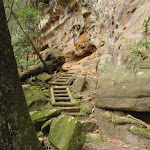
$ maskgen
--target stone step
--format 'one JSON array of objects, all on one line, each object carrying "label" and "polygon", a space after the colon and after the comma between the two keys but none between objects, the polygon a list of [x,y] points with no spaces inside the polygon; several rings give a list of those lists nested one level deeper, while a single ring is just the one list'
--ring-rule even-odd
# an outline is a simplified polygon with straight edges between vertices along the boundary
[{"label": "stone step", "polygon": [[54,94],[68,93],[67,92],[66,90],[54,90]]},{"label": "stone step", "polygon": [[74,77],[74,73],[64,72],[66,73],[62,73],[60,77],[56,80],[52,82],[52,85],[57,85],[62,86],[67,85],[65,86],[70,85],[71,85],[73,81]]},{"label": "stone step", "polygon": [[63,82],[67,82],[69,78],[65,79],[61,79],[61,78],[58,80],[57,81]]},{"label": "stone step", "polygon": [[70,102],[70,98],[68,97],[55,97],[55,102]]},{"label": "stone step", "polygon": [[58,79],[70,79],[70,77],[61,77]]},{"label": "stone step", "polygon": [[54,97],[68,97],[68,96],[67,92],[66,94],[54,94]]},{"label": "stone step", "polygon": [[68,81],[63,81],[59,79],[60,80],[56,80],[58,81],[56,82],[65,83]]},{"label": "stone step", "polygon": [[68,74],[64,74],[60,77],[71,77],[73,75]]},{"label": "stone step", "polygon": [[72,74],[73,76],[74,72],[65,72],[65,74]]},{"label": "stone step", "polygon": [[73,107],[77,105],[75,103],[65,102],[56,102],[51,104],[53,105],[51,106],[55,106],[58,107],[56,106],[61,107]]},{"label": "stone step", "polygon": [[66,87],[68,86],[56,86],[52,88],[57,90],[59,90],[57,89],[63,90],[61,89],[66,90]]},{"label": "stone step", "polygon": [[56,82],[52,84],[55,85],[61,85],[59,86],[63,85],[61,86],[67,85],[67,83],[61,82]]},{"label": "stone step", "polygon": [[62,86],[64,87],[55,86],[57,87],[51,87],[51,96],[52,104],[56,105],[54,104],[62,102],[66,103],[64,102],[69,102],[74,104],[75,102],[74,98],[73,98],[69,89],[66,85],[66,87]]},{"label": "stone step", "polygon": [[80,112],[80,108],[78,107],[55,107],[62,110],[62,112]]}]

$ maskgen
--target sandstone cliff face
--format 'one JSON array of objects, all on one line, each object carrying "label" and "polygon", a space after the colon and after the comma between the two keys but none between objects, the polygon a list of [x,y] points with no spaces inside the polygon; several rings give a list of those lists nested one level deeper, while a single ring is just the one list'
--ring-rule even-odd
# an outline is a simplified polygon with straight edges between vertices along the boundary
[{"label": "sandstone cliff face", "polygon": [[42,47],[43,48],[53,49],[57,51],[61,54],[65,56],[66,62],[63,67],[64,69],[73,70],[77,70],[82,72],[96,75],[98,68],[107,63],[119,66],[125,63],[126,55],[130,49],[127,47],[134,47],[134,43],[146,36],[148,41],[150,42],[150,23],[147,23],[146,32],[143,32],[144,26],[142,25],[145,19],[147,19],[150,15],[150,1],[148,0],[95,0],[55,0],[57,1],[49,0],[50,5],[47,9],[47,13],[41,22],[41,39],[43,44]]}]

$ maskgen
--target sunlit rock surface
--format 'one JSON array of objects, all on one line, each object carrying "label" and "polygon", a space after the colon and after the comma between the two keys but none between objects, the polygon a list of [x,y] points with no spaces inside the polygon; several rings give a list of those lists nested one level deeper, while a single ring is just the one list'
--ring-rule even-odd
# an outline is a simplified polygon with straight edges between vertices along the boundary
[{"label": "sunlit rock surface", "polygon": [[[111,0],[107,1],[103,0],[73,0],[63,1],[58,0],[54,1],[50,1],[50,5],[48,9],[47,13],[41,22],[41,40],[43,44],[42,47],[48,46],[49,49],[54,49],[57,51],[61,52],[65,55],[67,64],[64,64],[64,69],[69,69],[84,72],[85,68],[89,67],[91,68],[90,64],[83,66],[81,65],[82,59],[87,56],[90,60],[93,59],[88,57],[95,52],[94,59],[96,57],[100,58],[100,63],[95,63],[96,71],[91,73],[90,69],[87,70],[87,73],[96,74],[97,68],[102,63],[101,59],[107,63],[119,66],[125,63],[125,59],[130,47],[134,47],[134,43],[145,37],[146,32],[143,32],[143,24],[144,20],[148,18],[150,14],[150,0],[128,0],[130,1],[122,0]],[[150,29],[148,22],[147,37],[148,41],[150,41],[149,31]],[[105,56],[110,54],[109,58]]]},{"label": "sunlit rock surface", "polygon": [[61,150],[78,150],[82,149],[82,147],[84,143],[86,136],[86,129],[84,125],[79,122],[73,117],[69,115],[60,115],[60,116],[54,119],[51,125],[49,135],[49,141],[53,144],[58,148]]}]

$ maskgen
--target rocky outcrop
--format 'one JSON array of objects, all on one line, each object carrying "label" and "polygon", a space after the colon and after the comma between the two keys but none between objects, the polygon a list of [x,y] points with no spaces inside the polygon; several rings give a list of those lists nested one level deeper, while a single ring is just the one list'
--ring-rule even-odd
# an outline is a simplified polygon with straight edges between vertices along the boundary
[{"label": "rocky outcrop", "polygon": [[36,111],[30,112],[30,115],[33,123],[36,130],[39,131],[41,130],[41,126],[48,120],[54,117],[56,117],[60,115],[61,113],[61,111],[57,109],[45,109],[41,111]]},{"label": "rocky outcrop", "polygon": [[[98,57],[100,61],[99,66],[97,62],[93,64],[98,67],[105,62],[115,65],[121,65],[125,63],[126,55],[128,53],[129,47],[134,48],[134,43],[145,37],[145,34],[147,34],[147,40],[150,41],[149,30],[149,23],[147,23],[146,28],[147,33],[143,32],[145,25],[143,25],[144,21],[149,17],[149,10],[150,4],[149,0],[139,1],[141,0],[132,0],[128,1],[124,0],[112,0],[108,1],[102,0],[69,0],[64,2],[59,0],[57,0],[54,2],[50,1],[50,5],[47,12],[49,12],[45,18],[41,22],[42,31],[41,36],[43,47],[47,45],[51,49],[55,49],[61,53],[63,53],[66,59],[66,64],[63,65],[64,69],[75,69],[84,72],[85,68],[92,64],[82,65],[82,60],[84,61],[83,57],[90,55],[95,52],[94,58]],[[87,57],[91,61],[93,58]],[[90,69],[87,73],[91,73]],[[106,57],[107,54],[110,57]],[[96,71],[93,73],[96,74]]]},{"label": "rocky outcrop", "polygon": [[97,91],[96,106],[100,108],[111,109],[118,110],[131,111],[146,112],[150,112],[150,88],[149,90],[150,85],[150,81],[149,74],[150,70],[141,70],[136,73],[136,74],[130,70],[127,70],[125,66],[121,66],[123,67],[109,67],[103,72],[101,72],[101,74],[99,78],[98,86],[97,87]]},{"label": "rocky outcrop", "polygon": [[[70,0],[66,1],[57,0],[53,1],[50,1],[51,6],[48,8],[47,15],[41,22],[41,28],[42,51],[44,47],[55,50],[65,56],[65,62],[62,67],[65,70],[73,71],[86,76],[86,80],[92,90],[96,90],[97,95],[96,96],[95,105],[97,108],[140,112],[150,112],[149,71],[148,59],[149,55],[150,29],[150,21],[149,17],[150,13],[149,9],[150,7],[150,0],[109,0],[110,1],[102,0]],[[139,70],[136,74],[131,71],[126,70],[123,65],[134,60],[135,59],[130,56],[136,54],[138,60],[140,55],[145,60],[137,65],[144,70]],[[144,144],[149,145],[148,140],[139,139],[139,143],[145,148]],[[128,137],[132,134],[128,132],[123,135]],[[139,137],[135,136],[134,138],[137,142]],[[121,126],[118,130],[124,131]],[[99,127],[105,128],[104,124]],[[124,141],[129,142],[126,138]],[[107,131],[110,128],[106,128]],[[116,131],[112,132],[115,134]],[[121,66],[120,68],[116,66]]]},{"label": "rocky outcrop", "polygon": [[130,116],[131,115],[126,115],[121,112],[118,112],[114,113],[113,111],[98,109],[96,108],[94,113],[95,117],[97,120],[100,130],[102,134],[107,135],[113,138],[118,139],[132,145],[139,146],[140,148],[149,150],[150,148],[150,132],[145,123],[135,118]]},{"label": "rocky outcrop", "polygon": [[45,106],[46,100],[46,98],[44,94],[39,86],[30,86],[29,84],[29,86],[25,88],[25,85],[23,89],[24,89],[24,93],[26,100],[29,112],[30,111],[34,111],[38,109],[43,106]]}]

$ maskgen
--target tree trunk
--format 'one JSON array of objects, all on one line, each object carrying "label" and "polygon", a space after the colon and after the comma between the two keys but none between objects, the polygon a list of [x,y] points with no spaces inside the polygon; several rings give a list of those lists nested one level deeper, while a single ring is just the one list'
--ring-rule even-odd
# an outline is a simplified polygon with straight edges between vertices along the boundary
[{"label": "tree trunk", "polygon": [[16,64],[12,46],[11,45],[11,40],[6,20],[6,16],[4,10],[3,2],[4,1],[0,0],[0,64],[0,117],[0,149],[5,150],[40,150],[42,149],[36,136],[33,125],[32,124],[31,119],[27,110],[27,106],[23,92],[21,86],[17,70],[17,66]]}]

